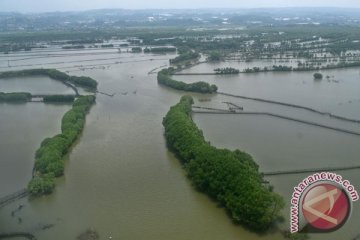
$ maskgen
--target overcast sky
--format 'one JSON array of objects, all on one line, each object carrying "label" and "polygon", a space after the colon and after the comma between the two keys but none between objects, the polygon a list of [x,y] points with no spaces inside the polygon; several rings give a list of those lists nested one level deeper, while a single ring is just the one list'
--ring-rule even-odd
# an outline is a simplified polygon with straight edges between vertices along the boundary
[{"label": "overcast sky", "polygon": [[313,7],[318,6],[335,7],[356,8],[360,8],[360,0],[251,0],[253,1],[247,0],[196,0],[144,0],[0,0],[0,11],[36,12],[56,11],[83,10],[106,8],[120,8],[133,9],[156,8],[252,8],[275,7]]}]

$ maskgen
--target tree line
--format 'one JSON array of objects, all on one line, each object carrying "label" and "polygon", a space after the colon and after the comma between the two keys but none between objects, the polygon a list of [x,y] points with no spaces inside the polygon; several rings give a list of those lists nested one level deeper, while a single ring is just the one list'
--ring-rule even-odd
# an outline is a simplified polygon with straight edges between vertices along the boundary
[{"label": "tree line", "polygon": [[172,52],[176,52],[176,48],[174,47],[147,47],[144,49],[144,53],[161,53]]},{"label": "tree line", "polygon": [[353,62],[340,62],[336,64],[330,64],[322,66],[303,66],[295,67],[283,65],[274,65],[271,67],[267,67],[261,68],[257,67],[249,68],[244,69],[243,73],[250,73],[267,72],[271,72],[272,71],[277,72],[281,72],[302,71],[313,71],[331,69],[348,68],[355,67],[359,67],[360,65],[360,61],[357,61]]},{"label": "tree line", "polygon": [[280,218],[280,211],[284,206],[284,202],[280,195],[273,192],[271,187],[264,185],[262,176],[258,169],[258,165],[254,161],[250,155],[239,150],[231,151],[227,149],[219,149],[212,146],[205,140],[202,131],[195,125],[190,116],[193,99],[189,96],[183,96],[178,104],[172,106],[163,120],[163,124],[165,128],[165,135],[168,147],[180,159],[184,166],[188,176],[197,189],[207,194],[221,206],[225,208],[234,222],[248,227],[253,230],[260,231],[264,231],[270,227],[274,222]]},{"label": "tree line", "polygon": [[0,102],[26,102],[30,101],[32,97],[31,93],[24,92],[20,92],[6,93],[0,92]]},{"label": "tree line", "polygon": [[63,116],[61,124],[61,133],[51,138],[46,138],[41,144],[35,155],[35,164],[34,168],[36,172],[35,175],[28,185],[28,189],[31,194],[36,195],[48,194],[52,192],[55,186],[55,178],[63,175],[64,169],[64,161],[63,156],[67,154],[73,144],[80,134],[84,127],[86,114],[87,114],[90,108],[95,102],[95,96],[90,95],[88,96],[81,96],[73,103],[72,108]]},{"label": "tree line", "polygon": [[227,67],[225,68],[218,68],[214,69],[215,73],[218,74],[239,74],[240,71],[237,69],[231,67]]},{"label": "tree line", "polygon": [[[20,92],[6,93],[0,92],[0,102],[27,102],[31,101],[32,97],[33,97],[31,93],[24,92]],[[76,99],[74,95],[46,95],[42,98],[44,102],[72,102]]]},{"label": "tree line", "polygon": [[70,45],[66,46],[62,46],[62,49],[83,49],[86,47],[83,45]]},{"label": "tree line", "polygon": [[215,93],[218,89],[216,85],[211,85],[208,83],[201,81],[193,83],[188,84],[181,81],[177,81],[172,79],[170,75],[172,71],[171,69],[164,69],[160,71],[159,70],[157,77],[158,83],[172,88],[178,90],[193,92],[206,93]]},{"label": "tree line", "polygon": [[174,59],[170,59],[170,64],[181,64],[187,61],[198,60],[196,59],[200,58],[200,54],[198,52],[189,50],[191,51],[188,51],[180,52],[179,56],[175,57]]},{"label": "tree line", "polygon": [[23,76],[47,76],[55,80],[57,80],[63,82],[69,82],[81,87],[84,87],[90,90],[95,91],[96,91],[98,85],[97,81],[89,77],[81,76],[71,76],[63,72],[59,71],[55,69],[29,69],[27,70],[12,71],[2,72],[0,74],[0,78],[25,77]]}]

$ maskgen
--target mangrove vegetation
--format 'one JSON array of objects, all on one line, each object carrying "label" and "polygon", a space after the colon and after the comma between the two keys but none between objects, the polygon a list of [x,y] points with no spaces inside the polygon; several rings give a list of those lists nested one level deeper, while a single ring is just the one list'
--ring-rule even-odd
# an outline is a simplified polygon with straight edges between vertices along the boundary
[{"label": "mangrove vegetation", "polygon": [[36,151],[35,158],[35,164],[34,168],[35,172],[33,179],[29,182],[28,187],[29,192],[33,195],[37,195],[48,194],[52,192],[55,186],[55,178],[63,175],[64,171],[64,157],[69,151],[83,129],[85,122],[85,118],[90,108],[95,102],[95,96],[90,95],[88,96],[81,96],[73,103],[72,108],[63,116],[61,124],[61,133],[51,138],[46,138],[41,144],[40,148]]},{"label": "mangrove vegetation", "polygon": [[176,52],[176,48],[174,47],[147,47],[144,49],[144,53],[163,53],[172,52]]},{"label": "mangrove vegetation", "polygon": [[249,154],[239,150],[231,151],[227,149],[221,149],[211,146],[209,142],[205,141],[202,131],[200,131],[190,117],[193,100],[190,96],[183,96],[178,104],[170,108],[163,122],[168,147],[173,151],[183,164],[189,178],[197,189],[207,194],[213,199],[226,209],[233,221],[248,227],[253,230],[260,231],[264,231],[270,227],[280,216],[280,212],[284,205],[283,199],[277,194],[272,192],[272,187],[263,185],[263,179],[257,165]]},{"label": "mangrove vegetation", "polygon": [[314,73],[313,75],[314,79],[319,80],[321,80],[323,77],[324,76],[320,73]]},{"label": "mangrove vegetation", "polygon": [[32,96],[31,94],[26,92],[22,92],[6,93],[0,92],[0,102],[27,102],[31,100]]},{"label": "mangrove vegetation", "polygon": [[78,86],[86,88],[92,91],[96,91],[98,85],[97,81],[89,77],[81,76],[71,76],[63,72],[59,71],[55,69],[30,69],[26,70],[13,71],[1,72],[0,74],[0,78],[11,78],[15,77],[36,76],[47,76],[55,80],[67,83],[71,83]]},{"label": "mangrove vegetation", "polygon": [[132,47],[131,50],[132,53],[141,53],[142,52],[142,48],[140,47]]},{"label": "mangrove vegetation", "polygon": [[173,72],[170,67],[170,69],[164,69],[158,72],[157,79],[159,84],[164,85],[177,90],[187,91],[191,92],[208,93],[213,93],[217,92],[217,88],[218,89],[216,85],[211,85],[208,83],[201,81],[193,83],[185,83],[181,81],[177,81],[171,78],[170,74]]},{"label": "mangrove vegetation", "polygon": [[218,68],[214,69],[215,73],[218,74],[239,74],[240,72],[239,70],[231,67],[227,67],[225,68]]},{"label": "mangrove vegetation", "polygon": [[175,57],[176,58],[170,60],[170,64],[177,65],[187,65],[185,64],[191,61],[195,61],[199,59],[200,58],[200,54],[198,52],[189,50],[190,51],[179,51],[179,56]]}]

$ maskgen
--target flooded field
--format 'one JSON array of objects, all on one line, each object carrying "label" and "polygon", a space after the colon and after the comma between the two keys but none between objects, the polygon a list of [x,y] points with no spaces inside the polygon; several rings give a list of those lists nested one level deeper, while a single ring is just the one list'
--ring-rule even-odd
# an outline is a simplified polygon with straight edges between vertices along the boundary
[{"label": "flooded field", "polygon": [[60,82],[53,80],[48,77],[43,77],[37,76],[39,77],[14,78],[0,79],[0,88],[2,92],[29,92],[35,95],[38,94],[74,94],[74,92],[71,88],[66,86]]},{"label": "flooded field", "polygon": [[[259,235],[232,224],[226,213],[204,195],[194,190],[178,160],[167,150],[163,134],[162,119],[171,105],[176,104],[184,93],[157,85],[156,74],[147,74],[154,69],[166,65],[175,55],[165,55],[118,53],[114,50],[106,50],[112,53],[80,56],[79,54],[60,56],[65,51],[51,53],[59,56],[55,58],[39,52],[37,61],[23,60],[13,62],[10,70],[37,67],[56,68],[74,75],[90,76],[99,82],[99,91],[116,94],[112,97],[97,94],[97,100],[87,117],[84,132],[66,160],[65,176],[59,179],[55,193],[49,196],[33,199],[24,199],[0,209],[0,232],[30,231],[39,239],[74,239],[88,228],[97,230],[103,240],[111,236],[115,239],[207,239],[211,240],[224,239],[271,239],[282,239],[280,232]],[[199,114],[194,113],[193,119],[213,146],[244,150],[253,155],[262,172],[291,169],[348,165],[358,165],[360,137],[272,117]],[[360,78],[358,69],[329,70],[323,73],[335,77],[315,83],[311,72],[291,73],[266,73],[232,76],[176,76],[175,79],[190,82],[201,80],[217,84],[220,91],[241,95],[263,98],[307,106],[349,117],[360,119]],[[47,105],[40,103],[17,104],[0,104],[0,134],[5,137],[0,141],[0,194],[5,195],[25,187],[31,175],[35,150],[43,139],[59,132],[61,117],[70,105]],[[223,101],[230,101],[243,106],[245,110],[268,111],[274,112],[360,132],[359,124],[345,122],[297,109],[218,95],[193,94],[196,105],[227,109]],[[49,85],[37,84],[35,79],[23,84],[21,79],[14,79],[13,83],[0,81],[0,91],[20,90],[35,93],[67,93],[68,89],[64,86],[48,79],[40,79]],[[312,236],[312,239],[353,239],[359,232],[356,225],[360,217],[359,204],[355,204],[350,222],[340,230],[331,234]],[[293,188],[306,174],[266,177],[288,203]],[[359,189],[359,170],[339,172]],[[190,71],[211,72],[215,65],[203,64]],[[285,222],[281,228],[288,229],[289,205],[284,210]],[[11,212],[22,203],[25,207],[12,218]],[[51,228],[43,230],[43,225],[54,224]],[[26,58],[10,55],[5,58]],[[2,65],[6,71],[7,62],[3,61]]]}]

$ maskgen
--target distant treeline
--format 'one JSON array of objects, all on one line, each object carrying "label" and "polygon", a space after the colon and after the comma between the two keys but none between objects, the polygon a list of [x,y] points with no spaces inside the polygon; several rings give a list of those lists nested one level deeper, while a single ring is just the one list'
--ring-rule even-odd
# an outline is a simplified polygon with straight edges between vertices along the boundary
[{"label": "distant treeline", "polygon": [[68,40],[67,39],[66,44],[90,44],[99,43],[103,43],[103,40],[101,39],[77,39],[75,40]]},{"label": "distant treeline", "polygon": [[81,76],[82,77],[74,76],[70,76],[67,74],[63,72],[59,71],[55,69],[31,69],[27,70],[11,71],[5,72],[1,72],[0,74],[0,78],[22,77],[27,76],[35,76],[44,75],[56,80],[64,82],[69,82],[74,84],[78,86],[84,87],[94,91],[97,89],[97,85],[98,83],[93,79],[89,77]]},{"label": "distant treeline", "polygon": [[32,45],[27,43],[25,44],[18,44],[14,43],[12,44],[0,45],[0,52],[4,52],[2,53],[7,54],[10,52],[25,51],[31,51],[33,46]]},{"label": "distant treeline", "polygon": [[131,50],[131,52],[136,53],[141,53],[142,52],[142,48],[140,47],[133,47]]},{"label": "distant treeline", "polygon": [[81,96],[74,102],[71,110],[70,110],[63,116],[61,126],[61,133],[51,138],[46,138],[41,144],[40,148],[36,151],[35,158],[35,164],[34,168],[36,172],[35,175],[28,185],[28,189],[31,194],[36,195],[48,194],[52,192],[55,186],[55,178],[63,175],[64,169],[64,155],[67,154],[71,147],[82,131],[85,123],[85,118],[90,108],[95,103],[95,96]]},{"label": "distant treeline", "polygon": [[102,44],[101,47],[104,48],[111,48],[115,46],[112,44]]},{"label": "distant treeline", "polygon": [[176,52],[176,48],[174,47],[150,47],[149,49],[147,46],[144,50],[145,53],[161,53],[172,52]]},{"label": "distant treeline", "polygon": [[227,67],[225,68],[218,68],[214,69],[215,73],[218,74],[239,74],[240,71],[237,69],[231,67]]},{"label": "distant treeline", "polygon": [[215,93],[218,89],[216,85],[211,85],[208,83],[201,81],[193,83],[188,84],[181,81],[177,81],[172,79],[170,75],[173,71],[173,70],[174,69],[170,68],[168,69],[164,69],[158,72],[157,79],[159,84],[161,84],[172,88],[178,90],[189,91],[189,92],[210,93]]},{"label": "distant treeline", "polygon": [[31,93],[23,92],[6,93],[0,92],[0,102],[26,102],[30,101],[32,97]]},{"label": "distant treeline", "polygon": [[83,49],[86,47],[83,45],[72,45],[68,46],[63,46],[62,49]]},{"label": "distant treeline", "polygon": [[184,52],[181,52],[179,56],[175,57],[174,59],[170,59],[170,64],[178,64],[188,61],[198,60],[196,59],[200,58],[200,54],[198,52],[192,51],[188,51]]},{"label": "distant treeline", "polygon": [[212,146],[205,140],[202,131],[197,128],[190,115],[193,99],[189,96],[183,96],[178,104],[170,108],[169,112],[163,120],[163,124],[165,128],[165,136],[169,147],[183,163],[189,177],[196,188],[201,191],[207,194],[228,211],[229,215],[235,223],[242,224],[256,231],[263,231],[269,228],[273,222],[277,220],[280,216],[280,212],[284,205],[283,199],[277,194],[272,191],[270,186],[264,186],[262,176],[258,170],[258,166],[254,161],[250,155],[239,150],[231,151],[227,149],[219,149]]},{"label": "distant treeline", "polygon": [[323,66],[305,66],[295,67],[283,65],[273,65],[272,67],[268,67],[260,68],[261,67],[246,68],[243,73],[246,73],[269,72],[273,71],[276,72],[281,72],[302,71],[313,71],[331,69],[347,68],[352,67],[360,67],[360,62],[356,61],[357,62],[340,62],[336,64],[331,64]]}]

